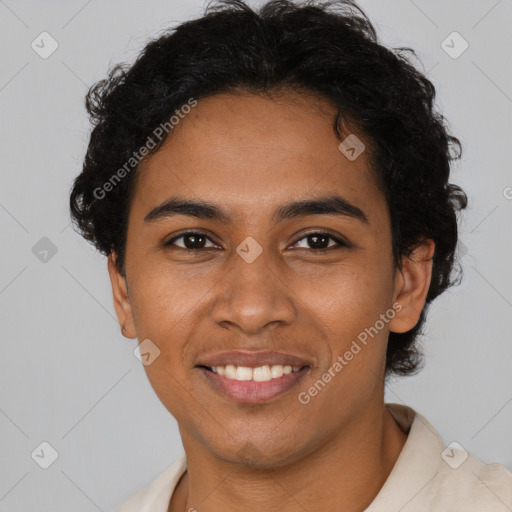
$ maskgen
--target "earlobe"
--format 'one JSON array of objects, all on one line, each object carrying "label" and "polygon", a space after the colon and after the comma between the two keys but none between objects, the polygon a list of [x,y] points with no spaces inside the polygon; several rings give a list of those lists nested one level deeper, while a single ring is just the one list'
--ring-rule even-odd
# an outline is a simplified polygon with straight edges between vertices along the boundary
[{"label": "earlobe", "polygon": [[402,257],[402,268],[397,271],[395,279],[395,287],[394,302],[399,303],[402,307],[390,323],[390,331],[398,333],[403,333],[412,329],[417,323],[423,310],[430,285],[432,274],[433,259],[435,248],[435,243],[430,239],[425,239],[418,243],[410,255]]},{"label": "earlobe", "polygon": [[125,275],[124,277],[117,268],[116,263],[117,254],[112,250],[108,258],[108,270],[111,282],[114,306],[118,320],[121,326],[122,335],[128,338],[134,338],[136,337],[135,333],[132,310],[128,292],[128,288]]}]

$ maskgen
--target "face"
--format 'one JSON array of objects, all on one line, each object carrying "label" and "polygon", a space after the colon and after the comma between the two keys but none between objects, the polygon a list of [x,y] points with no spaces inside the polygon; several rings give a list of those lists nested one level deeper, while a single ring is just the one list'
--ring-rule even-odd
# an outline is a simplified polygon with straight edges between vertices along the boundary
[{"label": "face", "polygon": [[[335,110],[327,100],[291,93],[271,99],[250,95],[216,95],[199,101],[174,129],[164,146],[141,166],[130,211],[126,250],[126,281],[114,268],[115,253],[108,259],[116,310],[126,335],[146,341],[149,354],[158,349],[161,353],[144,369],[158,397],[177,420],[185,447],[195,444],[211,456],[243,464],[249,454],[253,464],[283,465],[313,452],[362,415],[364,410],[382,403],[386,344],[390,329],[401,333],[416,325],[428,289],[429,267],[407,263],[399,273],[393,265],[389,209],[364,152],[353,161],[342,153],[332,128]],[[239,381],[221,374],[229,370],[207,368],[231,364],[248,367],[253,380]],[[297,367],[281,376],[283,366]]]}]

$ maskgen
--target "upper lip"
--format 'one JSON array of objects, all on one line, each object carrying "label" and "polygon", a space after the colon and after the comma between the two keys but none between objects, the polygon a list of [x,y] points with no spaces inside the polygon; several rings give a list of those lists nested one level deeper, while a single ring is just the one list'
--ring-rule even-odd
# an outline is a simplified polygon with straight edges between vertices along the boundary
[{"label": "upper lip", "polygon": [[224,366],[230,364],[241,366],[254,368],[266,365],[279,365],[297,367],[309,366],[308,361],[302,357],[290,354],[273,351],[233,351],[229,352],[225,352],[202,357],[196,366],[208,366],[206,367]]}]

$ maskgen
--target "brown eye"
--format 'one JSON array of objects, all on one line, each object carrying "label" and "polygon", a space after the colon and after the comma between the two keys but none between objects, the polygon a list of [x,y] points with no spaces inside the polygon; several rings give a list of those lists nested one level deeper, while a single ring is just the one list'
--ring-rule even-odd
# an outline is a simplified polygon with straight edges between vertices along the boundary
[{"label": "brown eye", "polygon": [[[341,240],[326,232],[314,232],[306,235],[293,244],[295,246],[303,241],[310,247],[296,247],[299,248],[308,248],[319,251],[328,250],[332,248],[341,247],[346,247],[346,244]],[[332,241],[335,243],[330,245],[330,241]]]},{"label": "brown eye", "polygon": [[[183,249],[191,250],[195,250],[202,249],[210,247],[217,247],[213,243],[204,233],[198,232],[187,232],[175,237],[168,241],[165,245],[167,247],[174,245]],[[176,241],[180,240],[184,240],[180,243],[176,243]],[[206,245],[209,241],[212,245],[210,246]]]}]

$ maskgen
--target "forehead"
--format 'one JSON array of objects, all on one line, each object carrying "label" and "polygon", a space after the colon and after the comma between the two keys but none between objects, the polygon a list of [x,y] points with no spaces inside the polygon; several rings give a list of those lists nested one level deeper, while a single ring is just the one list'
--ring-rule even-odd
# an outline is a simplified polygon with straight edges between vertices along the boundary
[{"label": "forehead", "polygon": [[377,181],[364,152],[352,162],[339,149],[339,142],[332,127],[337,109],[327,100],[312,95],[289,93],[268,98],[246,93],[237,95],[221,94],[198,100],[197,105],[181,118],[162,147],[139,167],[137,184],[132,207],[146,213],[173,194],[222,204],[235,215],[250,216],[258,215],[287,200],[339,193],[365,210],[374,210],[385,206],[384,198],[377,185]]}]

